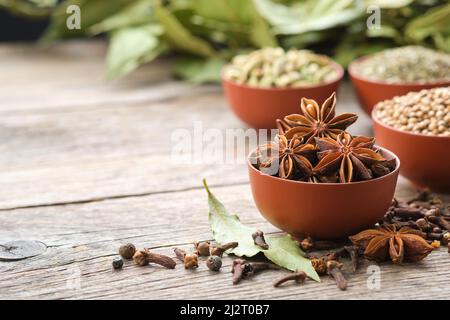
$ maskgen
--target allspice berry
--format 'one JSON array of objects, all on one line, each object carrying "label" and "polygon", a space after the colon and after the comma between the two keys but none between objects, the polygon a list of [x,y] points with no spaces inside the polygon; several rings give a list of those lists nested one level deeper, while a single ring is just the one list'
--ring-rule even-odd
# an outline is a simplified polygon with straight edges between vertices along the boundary
[{"label": "allspice berry", "polygon": [[204,242],[195,243],[196,251],[196,253],[200,256],[209,256],[210,254],[210,245],[209,241],[202,241]]},{"label": "allspice berry", "polygon": [[149,264],[149,256],[147,250],[139,250],[138,252],[137,250],[133,256],[134,263],[140,266],[145,266]]},{"label": "allspice berry", "polygon": [[122,245],[119,249],[119,253],[121,257],[128,260],[132,259],[136,251],[136,250],[135,246],[131,243],[129,243]]},{"label": "allspice berry", "polygon": [[112,265],[114,269],[121,269],[123,266],[123,261],[121,257],[115,257],[112,262]]},{"label": "allspice berry", "polygon": [[220,270],[222,265],[222,261],[221,257],[217,256],[209,256],[206,261],[206,264],[209,270],[214,271],[218,271]]}]

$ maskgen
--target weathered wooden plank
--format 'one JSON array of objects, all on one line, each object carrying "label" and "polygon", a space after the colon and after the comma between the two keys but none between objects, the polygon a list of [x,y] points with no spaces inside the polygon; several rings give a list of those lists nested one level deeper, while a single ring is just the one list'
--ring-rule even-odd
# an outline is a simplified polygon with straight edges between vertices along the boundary
[{"label": "weathered wooden plank", "polygon": [[162,59],[144,66],[132,74],[117,81],[107,82],[104,77],[105,71],[104,64],[107,46],[104,41],[69,41],[48,47],[38,47],[31,44],[6,44],[0,45],[0,97],[0,113],[13,112],[17,114],[29,111],[36,111],[43,112],[100,108],[104,107],[119,106],[124,104],[157,101],[173,98],[182,95],[200,94],[211,89],[207,87],[194,87],[183,82],[172,80],[170,76],[170,61]]},{"label": "weathered wooden plank", "polygon": [[[215,299],[221,298],[240,299],[343,299],[374,298],[389,299],[412,298],[447,298],[448,293],[441,288],[448,285],[450,259],[444,249],[434,253],[421,263],[399,267],[381,263],[381,286],[379,290],[371,290],[367,285],[368,277],[367,266],[374,263],[366,262],[354,276],[350,273],[348,261],[345,270],[349,279],[349,289],[344,292],[339,291],[328,277],[324,277],[322,283],[307,282],[303,285],[289,285],[284,288],[275,289],[270,286],[272,282],[281,272],[267,272],[237,286],[231,285],[230,258],[224,258],[225,266],[220,274],[211,274],[203,264],[197,271],[185,271],[180,264],[175,270],[167,270],[157,267],[140,268],[127,263],[123,271],[113,272],[110,265],[111,259],[121,242],[132,241],[140,247],[148,246],[158,252],[173,255],[172,248],[178,245],[192,251],[192,241],[211,238],[207,218],[206,193],[202,190],[191,190],[182,192],[156,194],[147,196],[108,200],[82,204],[13,210],[3,212],[0,216],[0,240],[18,239],[22,237],[42,240],[50,246],[47,252],[41,256],[17,262],[0,262],[0,298],[56,298],[70,299],[74,298],[151,299],[202,298]],[[277,231],[262,219],[253,205],[248,185],[217,187],[213,190],[229,209],[239,214],[243,222],[269,232]],[[404,195],[410,193],[409,189],[402,189]]]}]

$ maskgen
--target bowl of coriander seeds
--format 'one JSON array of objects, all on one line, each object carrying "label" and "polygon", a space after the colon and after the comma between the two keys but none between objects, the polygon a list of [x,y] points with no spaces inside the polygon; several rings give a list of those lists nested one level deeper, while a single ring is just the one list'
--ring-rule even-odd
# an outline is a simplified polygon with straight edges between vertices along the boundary
[{"label": "bowl of coriander seeds", "polygon": [[350,64],[348,70],[351,80],[361,106],[369,115],[375,104],[381,101],[405,94],[412,91],[417,91],[439,87],[450,86],[450,54],[445,53],[419,46],[407,46],[391,49],[389,49],[357,59]]},{"label": "bowl of coriander seeds", "polygon": [[343,68],[328,57],[323,55],[319,55],[307,50],[293,50],[285,51],[281,48],[265,48],[243,55],[235,56],[230,63],[222,69],[222,81],[226,98],[231,109],[241,120],[253,128],[266,129],[274,129],[275,119],[282,119],[289,114],[298,113],[300,109],[299,101],[304,97],[310,98],[322,103],[333,93],[337,91],[344,74]]},{"label": "bowl of coriander seeds", "polygon": [[375,137],[379,145],[395,152],[402,161],[401,174],[416,184],[422,187],[428,187],[434,191],[448,193],[450,192],[450,86],[411,92],[376,104],[372,113],[374,124]]}]

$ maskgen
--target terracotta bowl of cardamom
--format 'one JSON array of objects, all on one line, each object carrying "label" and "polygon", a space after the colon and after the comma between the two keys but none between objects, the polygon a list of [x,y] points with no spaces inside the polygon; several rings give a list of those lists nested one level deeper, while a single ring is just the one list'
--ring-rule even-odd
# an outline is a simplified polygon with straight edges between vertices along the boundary
[{"label": "terracotta bowl of cardamom", "polygon": [[358,63],[360,63],[368,57],[365,56],[353,61],[348,68],[348,72],[359,102],[363,110],[369,115],[370,115],[374,107],[378,102],[390,99],[396,96],[401,96],[413,91],[419,91],[423,89],[429,89],[437,87],[441,87],[450,86],[450,81],[420,82],[396,83],[390,83],[371,80],[361,77],[354,71]]},{"label": "terracotta bowl of cardamom", "polygon": [[379,145],[395,152],[402,161],[401,175],[408,179],[419,187],[427,187],[436,192],[450,193],[450,137],[446,136],[428,135],[403,131],[384,124],[376,117],[376,110],[373,110],[372,115],[376,140]]},{"label": "terracotta bowl of cardamom", "polygon": [[254,152],[248,157],[248,167],[250,183],[255,204],[262,215],[272,224],[282,230],[298,238],[309,236],[314,239],[327,240],[334,240],[343,239],[362,230],[371,227],[383,217],[389,207],[394,196],[400,165],[400,161],[395,154],[385,149],[380,149],[381,154],[388,160],[396,159],[396,166],[395,170],[384,176],[370,180],[346,183],[316,183],[288,180],[266,174],[255,168],[251,162]]},{"label": "terracotta bowl of cardamom", "polygon": [[296,114],[300,112],[300,100],[304,97],[316,100],[321,105],[333,92],[337,93],[341,81],[344,75],[344,70],[340,65],[334,62],[330,62],[332,66],[337,72],[336,79],[316,85],[296,87],[276,88],[266,88],[239,84],[224,77],[222,71],[222,82],[226,98],[229,106],[235,115],[242,121],[251,127],[258,129],[275,129],[276,119],[282,119],[287,115],[292,114]]}]

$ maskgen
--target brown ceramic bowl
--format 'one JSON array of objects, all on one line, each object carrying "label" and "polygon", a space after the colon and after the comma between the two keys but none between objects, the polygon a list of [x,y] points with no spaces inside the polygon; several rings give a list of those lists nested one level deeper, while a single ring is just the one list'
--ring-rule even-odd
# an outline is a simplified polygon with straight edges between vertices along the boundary
[{"label": "brown ceramic bowl", "polygon": [[222,82],[226,98],[230,107],[237,117],[250,126],[259,129],[272,129],[276,127],[275,119],[281,119],[286,115],[300,113],[300,100],[304,97],[310,98],[322,103],[333,93],[337,91],[344,74],[343,68],[338,64],[333,62],[333,66],[337,70],[338,74],[337,78],[330,82],[312,86],[289,88],[261,88],[238,84],[232,81],[225,79],[222,75]]},{"label": "brown ceramic bowl", "polygon": [[379,145],[395,152],[402,162],[401,174],[408,179],[419,186],[424,187],[428,187],[434,191],[446,193],[450,193],[450,137],[422,135],[398,130],[380,122],[375,115],[373,110],[372,115],[376,140]]},{"label": "brown ceramic bowl", "polygon": [[445,81],[425,83],[414,82],[398,84],[387,83],[383,82],[365,79],[355,74],[354,69],[356,65],[369,57],[365,56],[353,61],[348,68],[349,75],[356,92],[360,104],[366,113],[370,115],[374,106],[379,102],[398,96],[404,95],[412,91],[419,91],[423,89],[429,89],[437,87],[448,86],[450,85],[450,81]]},{"label": "brown ceramic bowl", "polygon": [[341,239],[372,226],[384,216],[394,196],[399,170],[400,162],[396,155],[386,149],[382,149],[383,156],[388,159],[396,158],[397,166],[394,171],[382,177],[366,181],[347,183],[310,183],[283,179],[265,174],[257,169],[248,161],[249,178],[255,204],[261,213],[270,223],[296,237],[309,236],[316,239]]}]

